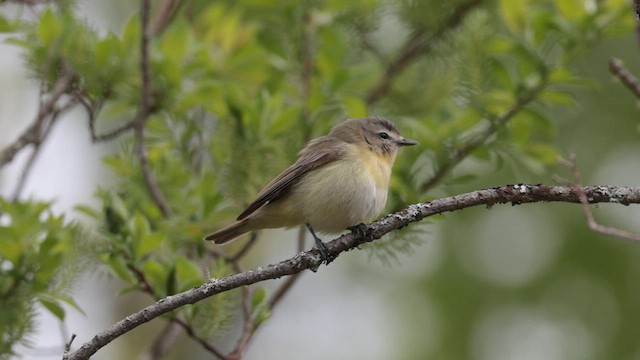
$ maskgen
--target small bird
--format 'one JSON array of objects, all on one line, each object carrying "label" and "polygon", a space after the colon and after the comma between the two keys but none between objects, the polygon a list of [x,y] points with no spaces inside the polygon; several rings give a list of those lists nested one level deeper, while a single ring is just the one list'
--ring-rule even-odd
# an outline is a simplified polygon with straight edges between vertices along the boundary
[{"label": "small bird", "polygon": [[300,153],[297,161],[268,184],[237,218],[236,222],[206,237],[218,244],[226,243],[248,232],[268,228],[292,227],[305,224],[313,236],[324,261],[328,263],[326,246],[315,232],[336,234],[348,229],[355,230],[358,225],[372,220],[382,212],[386,202],[392,166],[400,147],[418,144],[415,140],[402,138],[392,121],[379,117],[347,119],[332,128],[329,134],[310,141]]}]

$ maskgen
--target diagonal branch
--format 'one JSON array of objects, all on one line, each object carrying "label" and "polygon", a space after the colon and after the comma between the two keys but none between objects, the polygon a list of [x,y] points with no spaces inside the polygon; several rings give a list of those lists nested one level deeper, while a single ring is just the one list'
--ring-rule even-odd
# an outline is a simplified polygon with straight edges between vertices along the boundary
[{"label": "diagonal branch", "polygon": [[33,145],[43,141],[43,136],[46,136],[49,132],[43,130],[50,127],[50,125],[57,117],[51,119],[51,115],[55,110],[56,103],[69,89],[77,74],[65,65],[63,75],[57,80],[50,93],[46,101],[42,102],[39,107],[37,116],[31,125],[11,144],[0,151],[0,168],[12,161],[16,154],[29,145]]},{"label": "diagonal branch", "polygon": [[560,164],[566,167],[571,171],[574,178],[574,183],[561,179],[561,183],[575,188],[579,195],[581,207],[587,221],[587,224],[590,230],[602,234],[640,242],[640,234],[617,228],[609,227],[599,224],[596,220],[589,206],[589,199],[582,189],[583,188],[582,184],[581,175],[577,165],[577,158],[574,152],[570,152],[568,160],[563,158],[559,159]]},{"label": "diagonal branch", "polygon": [[[343,252],[354,249],[363,244],[380,238],[387,233],[434,215],[480,205],[490,205],[511,203],[512,205],[539,202],[559,202],[580,203],[580,192],[574,187],[517,184],[501,186],[440,199],[425,203],[417,203],[395,213],[390,214],[366,226],[363,232],[359,234],[352,233],[343,235],[326,244],[330,256],[336,256]],[[211,296],[240,287],[299,273],[306,269],[317,271],[323,261],[319,251],[315,248],[308,251],[301,252],[291,258],[278,263],[223,277],[208,280],[205,284],[181,293],[167,297],[121,320],[82,345],[79,349],[69,354],[66,358],[70,360],[87,359],[113,340],[141,325],[182,306],[195,303]],[[595,203],[640,204],[640,187],[616,186],[589,186],[581,189],[591,204]]]},{"label": "diagonal branch", "polygon": [[404,44],[399,54],[392,62],[388,64],[383,75],[373,87],[366,99],[367,105],[372,105],[386,95],[394,79],[409,65],[420,56],[427,54],[434,50],[437,42],[447,33],[457,28],[462,22],[468,13],[480,4],[482,0],[470,0],[456,7],[452,13],[432,34],[427,34],[424,29],[419,29],[413,32]]},{"label": "diagonal branch", "polygon": [[421,187],[421,191],[424,192],[438,184],[446,174],[474,151],[484,144],[498,129],[506,125],[511,119],[525,108],[529,103],[533,101],[546,86],[546,82],[540,82],[538,85],[517,99],[513,105],[503,114],[497,118],[482,125],[482,128],[478,131],[476,135],[460,148],[455,149],[449,157]]},{"label": "diagonal branch", "polygon": [[638,98],[640,98],[640,82],[637,77],[630,72],[624,65],[620,59],[614,57],[609,60],[609,68],[612,74],[616,76],[628,89],[632,91],[634,95]]}]

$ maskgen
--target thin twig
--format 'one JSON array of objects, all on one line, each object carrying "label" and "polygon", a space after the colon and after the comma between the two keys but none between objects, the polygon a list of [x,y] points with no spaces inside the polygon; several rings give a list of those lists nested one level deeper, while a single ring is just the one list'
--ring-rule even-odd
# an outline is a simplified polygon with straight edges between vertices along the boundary
[{"label": "thin twig", "polygon": [[226,359],[225,355],[218,349],[213,345],[198,336],[195,333],[192,327],[183,320],[177,317],[172,317],[171,321],[181,326],[186,333],[203,347],[214,355],[220,359]]},{"label": "thin twig", "polygon": [[250,238],[244,246],[234,255],[227,260],[228,262],[235,263],[237,262],[248,253],[248,252],[256,243],[260,233],[259,231],[253,231],[250,236]]},{"label": "thin twig", "polygon": [[64,347],[63,360],[69,359],[68,358],[70,354],[71,346],[77,335],[74,332],[71,336],[71,337]]},{"label": "thin twig", "polygon": [[27,146],[42,141],[42,135],[50,132],[43,132],[43,127],[52,125],[47,123],[47,119],[55,109],[55,105],[60,98],[68,91],[70,86],[75,78],[76,74],[73,70],[65,66],[63,75],[57,80],[50,93],[47,99],[43,101],[44,95],[41,98],[41,103],[36,117],[32,124],[11,144],[0,151],[0,169],[13,160],[16,154]]},{"label": "thin twig", "polygon": [[[558,202],[581,203],[579,194],[573,187],[519,184],[496,187],[412,205],[400,211],[388,215],[366,226],[362,233],[351,233],[340,236],[326,244],[328,255],[334,257],[345,251],[352,250],[365,243],[374,241],[386,234],[428,217],[479,205],[518,204],[541,202]],[[208,280],[205,284],[175,295],[169,296],[128,316],[92,338],[69,356],[69,360],[87,359],[113,340],[141,325],[169,312],[188,304],[193,304],[211,296],[234,289],[271,279],[275,279],[301,272],[308,269],[316,272],[324,260],[316,248],[297,254],[293,257],[271,265],[258,267],[244,272]],[[640,204],[640,187],[618,186],[590,186],[582,189],[592,203]]]},{"label": "thin twig", "polygon": [[383,75],[373,87],[366,98],[366,103],[371,106],[387,94],[392,83],[398,75],[406,69],[419,56],[427,54],[434,50],[437,43],[447,33],[457,28],[462,22],[468,13],[480,4],[483,0],[470,0],[459,5],[447,19],[431,34],[427,34],[424,29],[415,30],[404,43],[397,57],[388,64]]},{"label": "thin twig", "polygon": [[[276,307],[297,281],[302,273],[293,274],[293,275],[287,278],[283,284],[275,291],[272,297],[269,302],[269,308],[272,312],[275,307]],[[302,252],[304,250],[304,246],[307,230],[305,226],[300,226],[298,234],[298,252]]]},{"label": "thin twig", "polygon": [[149,22],[150,0],[141,0],[141,56],[140,65],[142,76],[141,99],[141,105],[138,115],[135,120],[134,130],[135,134],[135,151],[140,163],[145,184],[149,191],[154,202],[165,218],[171,217],[171,209],[156,180],[152,173],[149,163],[144,142],[145,134],[145,127],[149,116],[153,111],[151,73],[149,62],[149,44],[150,38],[148,22]]},{"label": "thin twig", "polygon": [[440,165],[434,173],[421,187],[421,191],[425,192],[433,187],[441,181],[446,174],[474,151],[481,146],[500,128],[506,125],[511,119],[525,108],[529,103],[535,99],[538,95],[546,86],[546,82],[540,82],[538,85],[516,100],[514,104],[503,114],[496,119],[487,122],[481,125],[481,129],[466,143],[459,148],[455,149],[444,163]]},{"label": "thin twig", "polygon": [[87,114],[91,138],[94,143],[99,142],[110,141],[131,130],[135,127],[136,121],[137,118],[106,133],[102,134],[97,134],[96,128],[97,116],[98,113],[101,109],[104,102],[104,99],[92,104],[83,96],[77,95],[76,98],[78,102],[85,110]]},{"label": "thin twig", "polygon": [[149,25],[149,33],[151,37],[155,37],[165,29],[166,29],[171,22],[175,17],[177,11],[183,2],[180,0],[165,0],[165,1],[160,8],[157,13],[156,17]]},{"label": "thin twig", "polygon": [[32,151],[27,161],[22,170],[13,193],[11,197],[12,201],[17,201],[21,195],[38,156],[42,148],[42,144],[48,139],[54,126],[60,115],[67,111],[76,105],[77,101],[72,99],[59,108],[55,108],[49,113],[45,115],[37,128],[37,130],[34,135],[35,137],[32,142]]},{"label": "thin twig", "polygon": [[581,207],[586,219],[589,229],[595,232],[624,239],[640,242],[640,234],[635,233],[621,229],[604,226],[597,222],[589,206],[590,200],[583,190],[581,175],[577,165],[577,158],[574,152],[571,151],[569,155],[569,160],[562,158],[559,159],[560,164],[570,169],[574,178],[574,183],[559,179],[558,180],[566,185],[574,188],[579,195]]},{"label": "thin twig", "polygon": [[166,327],[162,331],[156,338],[153,343],[148,352],[145,353],[139,357],[139,360],[156,360],[160,359],[165,356],[175,343],[179,336],[182,332],[180,325],[175,322],[168,322]]},{"label": "thin twig", "polygon": [[636,24],[636,40],[639,46],[640,44],[640,0],[634,0],[633,11],[635,16]]},{"label": "thin twig", "polygon": [[243,325],[242,335],[235,349],[227,355],[226,360],[238,360],[243,357],[248,347],[248,345],[256,329],[255,320],[252,315],[251,306],[250,295],[248,287],[246,286],[241,288],[242,294],[242,303]]},{"label": "thin twig", "polygon": [[622,61],[618,58],[612,57],[609,61],[609,68],[612,73],[629,89],[630,89],[637,98],[640,98],[640,82],[637,77],[632,74],[624,65]]}]

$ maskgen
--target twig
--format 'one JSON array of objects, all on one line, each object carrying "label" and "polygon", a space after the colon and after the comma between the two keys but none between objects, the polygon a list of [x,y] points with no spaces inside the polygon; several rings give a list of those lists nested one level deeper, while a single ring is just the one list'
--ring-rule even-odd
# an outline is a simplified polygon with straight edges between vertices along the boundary
[{"label": "twig", "polygon": [[149,24],[149,36],[154,37],[163,31],[170,24],[182,3],[184,3],[180,0],[165,0],[161,7],[158,11],[156,18]]},{"label": "twig", "polygon": [[446,174],[474,151],[485,143],[497,130],[505,125],[516,115],[526,107],[529,103],[535,99],[538,95],[546,86],[546,82],[542,81],[535,87],[529,91],[523,96],[519,97],[511,107],[503,114],[496,119],[483,124],[481,128],[476,135],[460,148],[454,150],[447,161],[440,165],[435,172],[421,187],[421,191],[425,192],[440,182]]},{"label": "twig", "polygon": [[87,114],[91,138],[94,143],[97,142],[110,141],[131,130],[135,127],[136,121],[137,118],[104,134],[97,134],[95,127],[97,119],[97,114],[103,106],[104,99],[101,100],[94,104],[92,104],[84,97],[80,95],[75,95],[78,102],[85,110]]},{"label": "twig", "polygon": [[175,322],[169,322],[162,332],[157,336],[149,350],[149,351],[140,356],[138,360],[155,360],[160,359],[166,355],[171,348],[182,332],[180,325]]},{"label": "twig", "polygon": [[14,142],[0,151],[0,168],[11,162],[17,153],[27,146],[43,141],[42,136],[50,132],[43,132],[44,128],[53,125],[51,120],[56,119],[49,119],[51,124],[47,124],[47,119],[55,109],[55,105],[60,98],[68,91],[69,87],[75,78],[76,74],[73,70],[65,66],[64,73],[56,82],[46,101],[42,101],[39,107],[38,113],[35,120]]},{"label": "twig", "polygon": [[436,44],[446,33],[455,29],[460,25],[467,14],[473,9],[480,4],[482,0],[470,0],[459,5],[447,19],[431,34],[427,34],[424,29],[415,30],[403,45],[401,50],[396,58],[388,64],[383,75],[373,87],[366,99],[367,105],[372,105],[382,98],[388,91],[393,80],[410,64],[419,56],[427,54],[434,50]]},{"label": "twig", "polygon": [[630,89],[637,98],[640,98],[640,81],[626,68],[621,60],[617,58],[613,57],[609,61],[609,68],[612,73],[629,89]]},{"label": "twig", "polygon": [[586,218],[589,229],[602,234],[640,242],[640,234],[635,233],[621,229],[603,226],[597,222],[589,206],[589,200],[590,200],[583,190],[581,175],[577,165],[577,158],[574,152],[570,152],[569,156],[569,160],[562,158],[559,159],[560,164],[571,170],[575,183],[571,183],[565,180],[557,179],[558,180],[566,185],[574,188],[579,195],[581,207]]},{"label": "twig", "polygon": [[[194,331],[192,327],[183,320],[174,316],[170,321],[174,322],[183,328],[183,329],[190,337],[196,341],[203,347],[220,359],[226,359],[225,355],[218,349],[214,346],[205,340],[197,336]],[[79,357],[79,359],[86,359],[83,357]]]},{"label": "twig", "polygon": [[634,0],[633,11],[635,16],[636,24],[636,40],[640,46],[640,0]]},{"label": "twig", "polygon": [[250,238],[246,244],[234,255],[226,260],[229,262],[232,263],[237,263],[241,258],[245,256],[250,249],[255,245],[260,233],[259,231],[253,231],[250,236]]},{"label": "twig", "polygon": [[[272,297],[269,302],[269,309],[272,311],[280,302],[292,287],[297,281],[302,273],[300,272],[288,277],[286,281],[277,289]],[[300,226],[298,234],[298,252],[302,252],[304,249],[305,240],[307,232],[306,226]]]},{"label": "twig", "polygon": [[244,323],[243,326],[242,335],[235,349],[227,355],[226,360],[238,360],[242,358],[248,347],[248,345],[256,329],[255,320],[252,316],[251,308],[250,295],[248,288],[246,286],[242,288],[242,311]]},{"label": "twig", "polygon": [[[425,203],[417,203],[395,213],[390,214],[368,225],[363,233],[369,235],[365,239],[362,234],[345,234],[327,243],[327,249],[330,256],[336,256],[343,252],[354,249],[363,244],[380,238],[387,233],[434,215],[480,205],[511,204],[521,204],[539,202],[559,202],[580,203],[580,196],[574,187],[517,184],[497,187],[440,199]],[[211,279],[201,286],[162,299],[156,303],[128,316],[92,338],[69,356],[69,360],[87,359],[116,338],[155,318],[188,304],[192,304],[214,295],[244,286],[301,272],[308,269],[316,272],[323,261],[317,248],[299,253],[293,257],[274,264],[223,277],[218,279]],[[612,202],[625,205],[632,204],[640,204],[640,187],[618,186],[590,186],[582,189],[592,203]]]},{"label": "twig", "polygon": [[64,347],[63,360],[65,360],[69,358],[71,346],[76,337],[76,335],[74,332],[71,336],[71,337]]},{"label": "twig", "polygon": [[152,95],[151,71],[149,64],[149,46],[150,36],[148,27],[150,7],[150,0],[141,0],[141,56],[140,65],[142,76],[141,99],[141,105],[137,116],[134,121],[135,143],[135,151],[141,165],[144,181],[150,193],[153,200],[162,213],[165,218],[171,217],[171,211],[168,203],[161,190],[155,178],[152,174],[145,148],[144,139],[145,126],[149,116],[153,112]]}]

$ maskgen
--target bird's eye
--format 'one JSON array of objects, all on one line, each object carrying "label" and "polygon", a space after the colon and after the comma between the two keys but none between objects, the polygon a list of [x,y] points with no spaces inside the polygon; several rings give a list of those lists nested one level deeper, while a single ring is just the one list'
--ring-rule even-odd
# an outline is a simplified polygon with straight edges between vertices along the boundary
[{"label": "bird's eye", "polygon": [[389,134],[386,133],[386,132],[382,132],[378,134],[380,138],[384,139],[386,139],[384,140],[389,139]]}]

